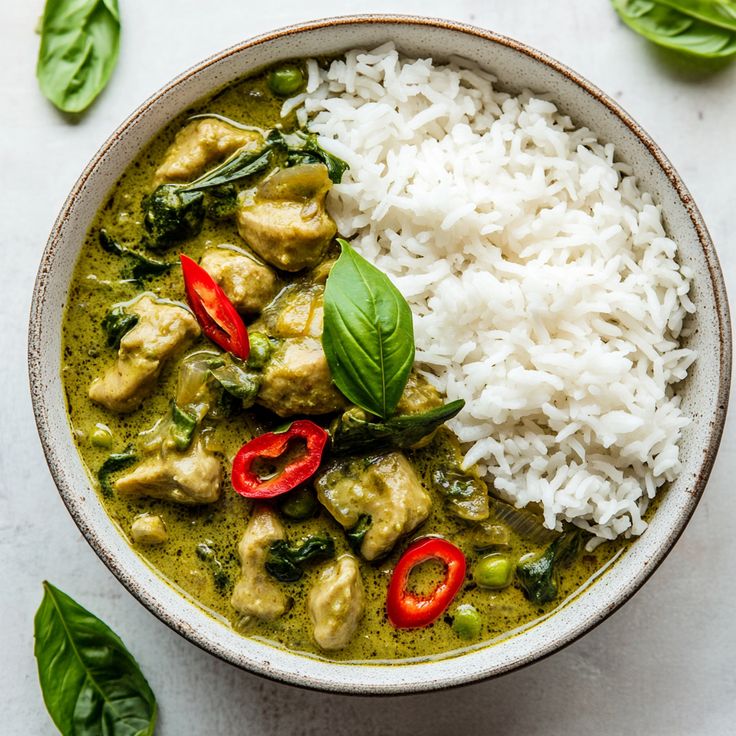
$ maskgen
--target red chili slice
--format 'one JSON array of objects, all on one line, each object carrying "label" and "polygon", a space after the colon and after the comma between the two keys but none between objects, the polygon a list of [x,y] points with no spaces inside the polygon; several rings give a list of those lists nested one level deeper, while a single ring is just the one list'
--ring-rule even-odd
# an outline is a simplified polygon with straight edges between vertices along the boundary
[{"label": "red chili slice", "polygon": [[247,360],[250,348],[247,329],[241,317],[222,289],[207,272],[192,259],[182,253],[180,257],[187,299],[205,335],[216,344],[240,359]]},{"label": "red chili slice", "polygon": [[[435,620],[444,612],[456,595],[463,584],[466,568],[465,556],[460,549],[445,539],[431,537],[418,540],[410,545],[399,560],[392,574],[387,593],[387,612],[389,620],[394,627],[407,629],[427,626]],[[433,559],[440,561],[445,567],[445,577],[430,594],[425,596],[409,591],[407,587],[409,576],[414,567]]]},{"label": "red chili slice", "polygon": [[[237,493],[248,498],[271,498],[290,491],[313,475],[318,468],[321,461],[322,453],[328,438],[328,432],[309,420],[296,420],[283,432],[271,432],[256,437],[241,448],[234,459],[231,476],[232,484]],[[291,462],[275,477],[263,480],[252,470],[254,462],[260,458],[275,459],[284,454],[290,441],[300,437],[306,441],[306,450],[304,455]]]}]

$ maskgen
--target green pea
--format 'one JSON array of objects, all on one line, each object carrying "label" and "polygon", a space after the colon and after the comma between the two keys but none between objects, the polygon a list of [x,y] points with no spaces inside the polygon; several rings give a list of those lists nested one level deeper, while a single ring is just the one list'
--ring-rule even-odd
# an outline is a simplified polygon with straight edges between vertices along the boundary
[{"label": "green pea", "polygon": [[507,587],[511,583],[514,571],[514,565],[511,559],[507,555],[501,554],[493,554],[481,558],[477,563],[474,569],[473,577],[476,583],[481,587],[491,589],[501,589]]},{"label": "green pea", "polygon": [[480,633],[482,624],[482,616],[472,604],[460,604],[455,610],[452,615],[453,617],[452,628],[455,634],[459,637],[466,640],[477,639]]},{"label": "green pea", "polygon": [[113,440],[113,434],[109,427],[103,424],[99,423],[95,425],[95,427],[90,436],[90,440],[93,446],[108,449],[112,448]]},{"label": "green pea", "polygon": [[292,95],[300,91],[305,83],[304,75],[301,69],[295,64],[284,64],[271,71],[268,78],[268,85],[272,92],[278,96],[285,97]]},{"label": "green pea", "polygon": [[263,368],[268,361],[270,357],[273,347],[267,335],[259,332],[254,332],[249,335],[250,349],[248,360],[248,367],[257,370]]},{"label": "green pea", "polygon": [[312,491],[308,488],[303,486],[292,491],[285,495],[279,506],[282,513],[287,517],[294,520],[302,520],[310,517],[315,514],[317,507],[317,502]]}]

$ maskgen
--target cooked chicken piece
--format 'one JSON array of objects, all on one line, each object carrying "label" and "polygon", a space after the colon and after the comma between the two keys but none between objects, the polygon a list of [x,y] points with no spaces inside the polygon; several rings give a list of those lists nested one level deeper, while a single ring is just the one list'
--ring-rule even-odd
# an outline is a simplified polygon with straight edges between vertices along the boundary
[{"label": "cooked chicken piece", "polygon": [[341,460],[336,461],[318,476],[315,482],[319,500],[336,520],[346,529],[352,528],[364,517],[370,517],[370,522],[359,551],[366,560],[375,560],[389,551],[400,537],[411,532],[428,517],[432,500],[421,484],[412,466],[401,452],[392,452],[387,454]]},{"label": "cooked chicken piece", "polygon": [[229,299],[239,311],[251,314],[260,312],[275,296],[278,288],[278,282],[273,269],[240,252],[226,248],[218,247],[206,250],[199,263],[221,287]]},{"label": "cooked chicken piece", "polygon": [[220,492],[221,474],[220,463],[214,454],[207,451],[202,440],[198,438],[185,453],[169,452],[162,456],[157,454],[144,460],[128,473],[117,480],[113,486],[121,497],[135,497],[146,496],[188,505],[212,503],[218,500]]},{"label": "cooked chicken piece", "polygon": [[154,515],[144,514],[135,518],[131,525],[131,537],[135,543],[147,545],[156,545],[164,543],[168,537],[168,533],[164,521],[160,515]]},{"label": "cooked chicken piece", "polygon": [[285,289],[278,297],[263,313],[261,321],[263,326],[263,330],[273,337],[281,338],[296,337],[320,337],[323,330],[323,306],[324,286],[312,283],[297,283]]},{"label": "cooked chicken piece", "polygon": [[409,375],[404,391],[397,405],[396,410],[396,414],[413,414],[422,413],[441,406],[443,403],[442,397],[438,390],[433,386],[421,375],[412,371]]},{"label": "cooked chicken piece", "polygon": [[241,576],[235,586],[231,599],[232,606],[241,614],[271,621],[276,619],[286,612],[289,601],[282,587],[268,575],[265,565],[269,549],[272,543],[286,538],[283,527],[276,514],[266,505],[255,507],[238,547],[241,566]]},{"label": "cooked chicken piece", "polygon": [[298,414],[316,415],[333,412],[347,405],[347,401],[334,385],[320,340],[312,337],[284,339],[274,352],[269,362],[263,370],[261,387],[256,401],[282,417]]},{"label": "cooked chicken piece", "polygon": [[307,601],[308,610],[313,626],[313,637],[318,646],[324,650],[336,650],[344,648],[354,635],[364,611],[364,590],[357,560],[351,555],[345,554],[326,567],[309,593]]},{"label": "cooked chicken piece", "polygon": [[144,296],[125,309],[128,313],[138,315],[139,321],[121,340],[116,363],[109,368],[103,376],[94,380],[89,389],[89,398],[111,410],[122,413],[134,410],[152,392],[164,362],[178,349],[201,333],[195,317],[183,307],[168,303],[158,302],[149,296]]},{"label": "cooked chicken piece", "polygon": [[325,209],[325,197],[331,186],[326,167],[322,164],[304,164],[279,171],[260,185],[253,195],[243,200],[237,214],[238,229],[241,236],[250,247],[267,262],[282,270],[293,272],[316,265],[322,258],[328,245],[336,233],[336,225]]},{"label": "cooked chicken piece", "polygon": [[241,130],[214,118],[207,118],[191,122],[178,132],[172,145],[168,148],[163,162],[156,171],[153,182],[154,188],[164,183],[183,182],[190,182],[197,178],[209,168],[219,163],[240,148],[246,147],[250,150],[257,150],[264,145],[263,136],[258,132]]}]

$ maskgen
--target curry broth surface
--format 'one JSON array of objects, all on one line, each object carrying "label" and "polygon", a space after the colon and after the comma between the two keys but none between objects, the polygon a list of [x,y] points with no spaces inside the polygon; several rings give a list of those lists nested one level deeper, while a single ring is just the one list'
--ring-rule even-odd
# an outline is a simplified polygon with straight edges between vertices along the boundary
[{"label": "curry broth surface", "polygon": [[[470,525],[446,512],[443,501],[432,489],[428,479],[432,466],[432,446],[415,452],[411,458],[433,500],[432,514],[411,537],[440,533],[458,545],[468,558],[468,573],[464,587],[444,616],[424,629],[396,630],[388,623],[385,612],[386,591],[392,568],[410,540],[399,542],[390,556],[372,565],[360,560],[366,595],[366,611],[354,639],[345,650],[324,654],[310,639],[311,625],[306,610],[306,597],[322,566],[309,565],[302,580],[285,585],[294,604],[282,618],[272,623],[241,620],[228,601],[240,571],[236,548],[246,526],[250,503],[233,492],[227,473],[232,457],[247,440],[274,425],[265,411],[247,411],[220,422],[210,436],[226,471],[221,500],[208,506],[188,507],[150,499],[133,500],[101,496],[106,509],[128,539],[133,518],[144,511],[163,516],[170,536],[162,546],[133,546],[161,575],[207,611],[219,615],[244,634],[263,638],[293,649],[332,659],[347,660],[421,658],[474,646],[532,622],[551,611],[612,559],[627,542],[607,543],[582,556],[564,570],[558,600],[543,606],[531,605],[516,584],[497,592],[481,589],[472,582],[472,567],[482,554],[473,550]],[[166,413],[175,391],[181,355],[167,363],[159,379],[158,389],[137,411],[121,416],[92,403],[87,396],[88,385],[114,361],[115,351],[107,347],[100,321],[112,304],[129,300],[144,290],[178,302],[185,300],[181,272],[177,267],[140,285],[120,280],[121,260],[103,251],[98,242],[99,229],[105,228],[124,245],[137,248],[141,235],[141,198],[149,192],[152,175],[174,137],[189,115],[204,112],[215,113],[265,129],[282,122],[287,130],[295,121],[279,119],[281,101],[270,94],[263,75],[237,82],[171,122],[126,171],[95,218],[75,270],[63,323],[63,376],[70,420],[79,451],[96,486],[96,472],[111,452],[120,452]],[[174,263],[180,251],[198,260],[206,246],[240,242],[234,221],[206,219],[201,233],[180,248],[153,255]],[[290,542],[311,534],[329,533],[335,541],[337,556],[349,549],[342,529],[323,508],[317,517],[300,522],[282,518]],[[473,603],[484,619],[479,641],[467,643],[453,633],[449,614],[460,603]],[[90,438],[98,423],[110,428],[113,436],[112,448],[95,448]],[[516,558],[545,548],[531,545],[512,533],[510,553]],[[425,565],[411,578],[418,588],[432,588],[432,566]],[[215,551],[215,560],[201,560],[195,549],[203,542]],[[203,336],[186,351],[213,347]]]}]

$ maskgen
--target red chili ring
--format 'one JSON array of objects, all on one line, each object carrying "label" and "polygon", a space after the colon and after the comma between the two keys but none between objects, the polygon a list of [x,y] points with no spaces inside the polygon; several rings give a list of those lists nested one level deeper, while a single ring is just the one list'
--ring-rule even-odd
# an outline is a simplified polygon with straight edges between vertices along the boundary
[{"label": "red chili ring", "polygon": [[[248,442],[238,451],[233,463],[231,477],[233,487],[238,494],[248,498],[271,498],[290,491],[313,475],[320,465],[322,454],[328,438],[328,433],[310,420],[298,420],[293,422],[287,430],[282,432],[272,432],[261,435]],[[279,457],[286,451],[289,441],[299,437],[306,441],[306,454],[289,463],[277,476],[263,481],[252,469],[254,462],[260,458],[274,459]]]},{"label": "red chili ring", "polygon": [[[466,564],[465,556],[459,548],[443,538],[430,537],[418,540],[410,545],[399,560],[394,569],[387,592],[387,612],[390,623],[397,628],[417,628],[426,626],[434,621],[445,611],[460,589],[465,578]],[[408,578],[414,567],[433,559],[443,562],[445,569],[445,577],[429,595],[423,596],[407,590]]]}]

